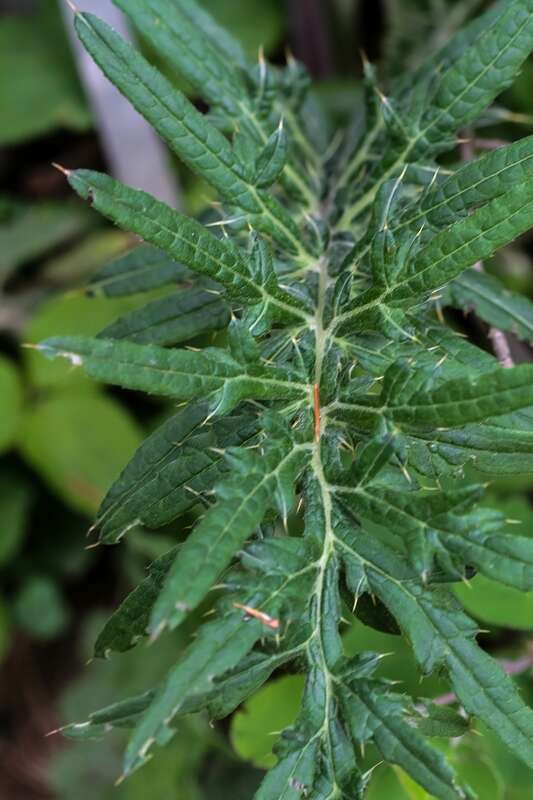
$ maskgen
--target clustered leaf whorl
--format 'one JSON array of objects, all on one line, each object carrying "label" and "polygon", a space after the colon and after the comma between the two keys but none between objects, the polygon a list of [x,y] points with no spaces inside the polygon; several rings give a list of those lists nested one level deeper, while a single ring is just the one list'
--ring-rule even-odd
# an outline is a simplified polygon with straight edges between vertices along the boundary
[{"label": "clustered leaf whorl", "polygon": [[[533,470],[533,366],[503,369],[495,359],[443,325],[441,306],[473,307],[482,319],[533,343],[533,306],[472,267],[527,230],[533,217],[533,136],[461,165],[451,158],[439,168],[436,157],[456,147],[458,132],[473,123],[512,80],[533,47],[533,0],[504,0],[469,25],[419,69],[396,80],[385,96],[371,65],[365,64],[365,95],[354,110],[355,126],[332,143],[304,69],[292,59],[284,69],[248,61],[238,44],[192,0],[115,0],[165,61],[180,72],[210,107],[204,115],[137,51],[92,14],[76,13],[76,32],[96,62],[186,164],[216,190],[222,203],[215,227],[195,221],[147,195],[96,172],[68,172],[72,187],[115,224],[138,235],[146,244],[101,271],[89,291],[110,296],[136,293],[167,285],[173,290],[119,319],[95,338],[62,336],[39,345],[47,355],[67,357],[97,379],[186,403],[147,439],[107,495],[94,526],[103,542],[116,543],[133,527],[159,528],[200,507],[198,523],[182,542],[151,566],[147,577],[120,606],[97,639],[96,656],[107,656],[181,624],[209,597],[217,607],[160,686],[98,712],[69,732],[92,735],[115,726],[133,728],[125,760],[126,776],[169,739],[179,716],[206,709],[211,719],[227,716],[278,669],[290,664],[307,675],[300,715],[276,746],[278,761],[257,791],[256,800],[362,798],[370,776],[360,765],[360,749],[372,741],[386,760],[399,765],[433,796],[446,800],[468,796],[441,754],[426,739],[435,706],[401,693],[374,674],[381,654],[346,656],[339,628],[341,617],[373,597],[372,619],[408,637],[423,674],[443,667],[464,711],[481,719],[517,755],[533,766],[533,716],[500,666],[476,644],[477,628],[456,602],[452,584],[478,572],[524,591],[533,590],[533,541],[513,535],[501,515],[478,505],[484,491],[479,475],[515,474]],[[217,330],[216,345],[193,349],[176,345]],[[447,725],[452,736],[465,724],[457,714]]]}]

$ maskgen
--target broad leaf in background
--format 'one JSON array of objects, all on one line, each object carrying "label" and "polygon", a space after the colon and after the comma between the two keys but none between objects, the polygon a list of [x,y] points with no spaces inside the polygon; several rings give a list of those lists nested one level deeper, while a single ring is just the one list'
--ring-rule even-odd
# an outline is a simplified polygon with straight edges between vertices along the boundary
[{"label": "broad leaf in background", "polygon": [[5,451],[15,441],[20,423],[23,400],[23,391],[20,377],[15,364],[1,355],[0,360],[0,451]]},{"label": "broad leaf in background", "polygon": [[68,205],[46,204],[32,205],[14,209],[0,225],[0,282],[4,283],[16,269],[60,245],[64,244],[93,227],[94,223],[84,209]]},{"label": "broad leaf in background", "polygon": [[2,534],[0,538],[0,568],[5,567],[17,554],[21,547],[26,528],[32,497],[32,490],[24,476],[17,471],[4,467],[0,472],[0,506],[2,510]]},{"label": "broad leaf in background", "polygon": [[142,435],[138,425],[115,400],[102,395],[71,390],[56,394],[37,402],[25,416],[20,435],[20,449],[25,458],[65,502],[85,514],[91,515],[97,509],[110,482],[115,479],[140,442]]},{"label": "broad leaf in background", "polygon": [[14,144],[48,132],[56,128],[69,128],[76,131],[85,131],[90,125],[91,118],[81,90],[70,54],[58,6],[49,0],[38,0],[38,14],[18,17],[7,16],[0,19],[0,71],[5,77],[0,86],[0,118],[2,122],[0,133],[0,145]]}]

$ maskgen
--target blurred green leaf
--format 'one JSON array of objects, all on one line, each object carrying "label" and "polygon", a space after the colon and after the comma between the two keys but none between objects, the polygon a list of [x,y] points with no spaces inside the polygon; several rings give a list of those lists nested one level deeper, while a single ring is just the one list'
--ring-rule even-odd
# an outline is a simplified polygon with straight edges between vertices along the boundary
[{"label": "blurred green leaf", "polygon": [[272,767],[277,760],[272,751],[280,732],[294,722],[299,709],[304,682],[303,676],[295,675],[284,677],[269,683],[251,697],[233,717],[231,724],[231,739],[234,748],[241,758],[252,762],[255,766],[266,769]]},{"label": "blurred green leaf", "polygon": [[96,511],[106,490],[125,465],[141,441],[142,434],[137,424],[120,404],[108,397],[95,393],[80,393],[71,391],[61,393],[39,402],[28,413],[23,422],[20,445],[23,455],[51,488],[73,508],[91,515]]},{"label": "blurred green leaf", "polygon": [[153,762],[118,787],[112,786],[120,773],[120,750],[117,746],[111,747],[109,741],[77,744],[63,749],[53,760],[49,775],[49,780],[56,800],[112,800],[145,800],[148,796],[162,800],[208,800],[199,786],[199,774],[200,760],[205,748],[201,737],[192,730],[191,724],[185,724],[172,744],[161,752],[157,762]]},{"label": "blurred green leaf", "polygon": [[16,622],[30,634],[36,638],[45,639],[54,638],[63,633],[69,623],[70,615],[58,585],[50,578],[43,576],[32,576],[23,583],[15,598],[14,613]]},{"label": "blurred green leaf", "polygon": [[[8,220],[0,224],[0,282],[4,282],[15,269],[32,259],[41,258],[50,250],[69,241],[94,226],[94,219],[86,209],[77,205],[64,205],[46,203],[24,207],[11,215]],[[0,120],[3,118],[0,110]]]},{"label": "blurred green leaf", "polygon": [[525,593],[513,588],[504,586],[481,575],[477,575],[468,585],[459,585],[455,587],[456,594],[464,606],[467,612],[484,622],[502,627],[527,630],[533,629],[533,592]]},{"label": "blurred green leaf", "polygon": [[256,57],[261,44],[268,53],[279,43],[285,31],[286,15],[279,0],[202,0],[202,7],[214,16],[220,24],[239,39],[247,53],[252,58]]},{"label": "blurred green leaf", "polygon": [[104,264],[118,257],[128,249],[129,241],[128,235],[117,230],[103,229],[91,234],[65,253],[54,257],[45,263],[42,274],[46,281],[63,286],[71,286],[78,285]]},{"label": "blurred green leaf", "polygon": [[9,448],[15,438],[19,424],[22,401],[22,389],[17,369],[11,361],[0,355],[0,452]]},{"label": "blurred green leaf", "polygon": [[78,131],[87,129],[90,124],[90,116],[77,79],[57,4],[49,0],[40,0],[37,13],[18,17],[7,17],[0,20],[0,73],[2,77],[0,84],[0,145],[14,144],[45,133],[57,127],[64,127]]},{"label": "blurred green leaf", "polygon": [[8,563],[16,554],[21,544],[25,531],[32,494],[29,484],[20,476],[5,468],[0,474],[0,502],[1,516],[0,539],[0,568]]},{"label": "blurred green leaf", "polygon": [[530,800],[533,783],[533,769],[529,768],[514,756],[510,751],[503,747],[495,735],[485,727],[479,726],[483,737],[479,737],[480,747],[482,742],[485,758],[498,773],[505,788],[504,796],[505,800]]},{"label": "blurred green leaf", "polygon": [[470,735],[462,740],[459,747],[448,746],[447,751],[463,785],[469,786],[476,794],[480,800],[485,798],[493,800],[504,800],[504,784],[496,767],[486,752],[483,740],[478,741],[478,737]]}]

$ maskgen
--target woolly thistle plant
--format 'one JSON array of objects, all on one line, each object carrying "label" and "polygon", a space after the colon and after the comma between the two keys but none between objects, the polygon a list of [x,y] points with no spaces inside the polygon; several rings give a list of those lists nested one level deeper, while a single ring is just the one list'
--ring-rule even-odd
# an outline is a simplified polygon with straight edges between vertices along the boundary
[{"label": "woolly thistle plant", "polygon": [[[107,494],[93,526],[101,542],[112,545],[137,526],[154,529],[174,523],[176,547],[150,566],[148,575],[115,612],[96,641],[96,656],[107,656],[194,619],[197,630],[162,684],[93,714],[69,733],[93,736],[115,727],[132,729],[123,772],[127,777],[171,737],[182,715],[206,711],[211,720],[228,716],[277,670],[299,671],[306,679],[299,716],[276,744],[277,765],[265,776],[255,800],[363,798],[370,776],[361,765],[361,751],[369,743],[439,800],[472,796],[430,739],[433,717],[452,736],[465,720],[458,714],[438,715],[435,705],[375,675],[381,653],[346,656],[339,624],[352,614],[408,639],[423,675],[439,669],[447,675],[462,714],[480,719],[516,755],[533,766],[533,716],[508,675],[476,642],[478,628],[459,606],[452,587],[477,572],[523,591],[533,590],[533,540],[514,535],[501,514],[482,506],[485,476],[533,472],[533,365],[504,368],[495,357],[446,326],[440,307],[474,308],[485,322],[533,343],[533,307],[478,269],[481,262],[530,228],[533,218],[533,136],[461,163],[457,149],[459,133],[471,127],[512,80],[533,48],[533,0],[502,0],[472,22],[421,67],[396,79],[384,95],[371,64],[365,64],[365,91],[354,109],[354,125],[340,136],[322,119],[303,66],[290,59],[285,68],[250,63],[237,43],[193,0],[116,0],[157,52],[207,103],[204,114],[134,48],[95,16],[75,11],[77,36],[106,75],[147,119],[176,155],[219,194],[218,225],[201,224],[142,192],[90,170],[65,171],[72,188],[109,220],[145,242],[95,277],[90,291],[116,297],[167,285],[174,290],[119,319],[95,338],[72,336],[51,339],[37,346],[49,357],[65,357],[97,380],[179,401],[177,412],[149,436]],[[198,349],[179,344],[215,331],[214,345]],[[179,519],[197,509],[196,526],[183,533]],[[201,606],[212,610],[207,622],[194,612]]]}]

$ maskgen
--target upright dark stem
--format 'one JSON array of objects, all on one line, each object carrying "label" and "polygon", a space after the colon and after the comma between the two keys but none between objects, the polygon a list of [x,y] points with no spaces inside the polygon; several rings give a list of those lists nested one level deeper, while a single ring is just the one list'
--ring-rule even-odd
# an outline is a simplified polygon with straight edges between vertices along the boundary
[{"label": "upright dark stem", "polygon": [[334,73],[335,67],[331,43],[330,29],[328,15],[322,0],[288,0],[291,43],[297,58],[304,62],[314,77],[318,79],[323,79],[329,77]]}]

